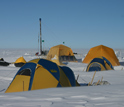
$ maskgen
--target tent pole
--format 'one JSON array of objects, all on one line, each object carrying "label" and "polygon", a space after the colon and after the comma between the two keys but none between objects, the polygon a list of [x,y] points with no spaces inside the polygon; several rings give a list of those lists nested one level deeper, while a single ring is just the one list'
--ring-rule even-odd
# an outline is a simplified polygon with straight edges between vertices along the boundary
[{"label": "tent pole", "polygon": [[24,80],[23,82],[23,92],[24,90]]}]

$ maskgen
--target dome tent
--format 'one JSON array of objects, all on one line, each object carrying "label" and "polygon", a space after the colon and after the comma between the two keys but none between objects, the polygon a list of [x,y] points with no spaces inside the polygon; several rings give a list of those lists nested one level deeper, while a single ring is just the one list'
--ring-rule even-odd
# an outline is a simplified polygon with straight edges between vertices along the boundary
[{"label": "dome tent", "polygon": [[89,63],[93,58],[97,57],[102,56],[109,60],[110,62],[113,66],[117,66],[120,65],[119,61],[116,56],[113,49],[103,45],[101,45],[91,48],[86,56],[83,61],[83,63]]},{"label": "dome tent", "polygon": [[14,65],[17,67],[22,67],[26,62],[24,58],[22,57],[24,56],[20,57],[14,62]]},{"label": "dome tent", "polygon": [[76,82],[75,77],[72,70],[69,68],[65,66],[61,67],[59,66],[55,63],[45,59],[35,59],[28,62],[23,66],[21,67],[13,79],[10,85],[6,91],[5,93],[16,92],[26,91],[33,90],[48,88],[57,87],[67,87],[76,86]]},{"label": "dome tent", "polygon": [[68,62],[73,61],[77,61],[73,53],[72,49],[66,46],[61,44],[62,45],[56,45],[58,46],[51,47],[47,55],[47,59],[50,60],[51,60],[59,65],[61,65],[63,61],[70,61]]},{"label": "dome tent", "polygon": [[112,65],[106,58],[101,56],[102,57],[97,57],[92,60],[88,65],[86,71],[88,72],[95,71],[99,71],[110,70],[114,70],[113,66]]}]

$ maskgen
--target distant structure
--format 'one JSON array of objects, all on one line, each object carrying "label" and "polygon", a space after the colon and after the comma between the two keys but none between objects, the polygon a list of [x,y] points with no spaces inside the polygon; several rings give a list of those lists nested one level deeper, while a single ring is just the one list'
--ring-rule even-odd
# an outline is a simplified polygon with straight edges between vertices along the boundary
[{"label": "distant structure", "polygon": [[[42,42],[44,42],[44,40],[42,40],[42,36],[41,27],[41,18],[39,18],[40,26],[40,38],[38,33],[38,52],[35,53],[36,56],[47,55],[48,51],[47,50],[43,50],[42,47]],[[39,44],[40,45],[40,49],[39,46]],[[39,43],[40,41],[40,44]]]},{"label": "distant structure", "polygon": [[40,53],[42,56],[42,40],[41,27],[41,18],[39,18],[40,24]]}]

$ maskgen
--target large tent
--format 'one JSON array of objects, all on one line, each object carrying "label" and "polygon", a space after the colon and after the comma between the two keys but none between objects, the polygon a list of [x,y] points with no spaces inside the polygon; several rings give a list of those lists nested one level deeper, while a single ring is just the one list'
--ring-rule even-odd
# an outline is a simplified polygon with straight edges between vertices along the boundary
[{"label": "large tent", "polygon": [[101,56],[102,57],[97,57],[92,60],[88,65],[86,71],[88,72],[95,71],[99,71],[110,70],[114,70],[113,66],[112,65],[106,58]]},{"label": "large tent", "polygon": [[55,63],[51,61],[44,59],[35,59],[28,62],[23,66],[21,67],[13,79],[10,85],[6,91],[5,93],[17,92],[33,90],[48,88],[57,87],[69,87],[76,86],[77,80],[76,82],[75,77],[73,71],[69,68],[65,66],[61,67],[59,66]]},{"label": "large tent", "polygon": [[61,44],[62,45],[58,45],[50,48],[48,55],[47,53],[47,59],[49,60],[53,60],[51,61],[58,63],[56,64],[61,65],[63,61],[77,61],[73,53],[72,49],[66,46]]},{"label": "large tent", "polygon": [[101,45],[91,48],[86,56],[83,61],[83,63],[89,63],[93,58],[97,57],[102,56],[109,60],[110,62],[113,66],[117,66],[120,65],[119,61],[116,56],[113,49],[103,45]]}]

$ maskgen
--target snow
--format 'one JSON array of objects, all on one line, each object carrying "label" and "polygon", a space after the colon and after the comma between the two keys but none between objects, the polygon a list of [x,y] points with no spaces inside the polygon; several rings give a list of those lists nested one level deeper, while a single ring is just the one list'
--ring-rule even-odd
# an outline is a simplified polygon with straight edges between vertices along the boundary
[{"label": "snow", "polygon": [[[7,88],[11,82],[16,73],[19,69],[20,68],[16,67],[12,64],[6,67],[2,66],[0,66],[0,107],[124,107],[124,90],[123,92],[124,86],[124,68],[123,64],[124,60],[124,50],[117,50],[115,51],[119,60],[120,61],[122,65],[118,66],[114,66],[114,70],[105,71],[97,72],[93,81],[93,82],[97,82],[97,81],[102,79],[103,76],[103,81],[107,81],[111,84],[110,85],[106,85],[88,86],[83,86],[84,85],[83,84],[91,82],[94,72],[86,72],[86,70],[87,64],[81,63],[82,59],[84,59],[85,55],[87,54],[88,50],[78,50],[74,51],[80,54],[75,55],[79,62],[68,62],[66,65],[72,69],[75,75],[75,78],[77,78],[79,74],[78,82],[82,85],[82,86],[76,87],[68,87],[43,89],[39,90],[21,92],[13,93],[4,93]],[[0,49],[0,57],[5,59],[5,61],[10,62],[15,62],[17,58],[23,56],[26,61],[28,61],[39,57],[35,56],[36,50],[31,49],[25,50],[27,49]]]}]

